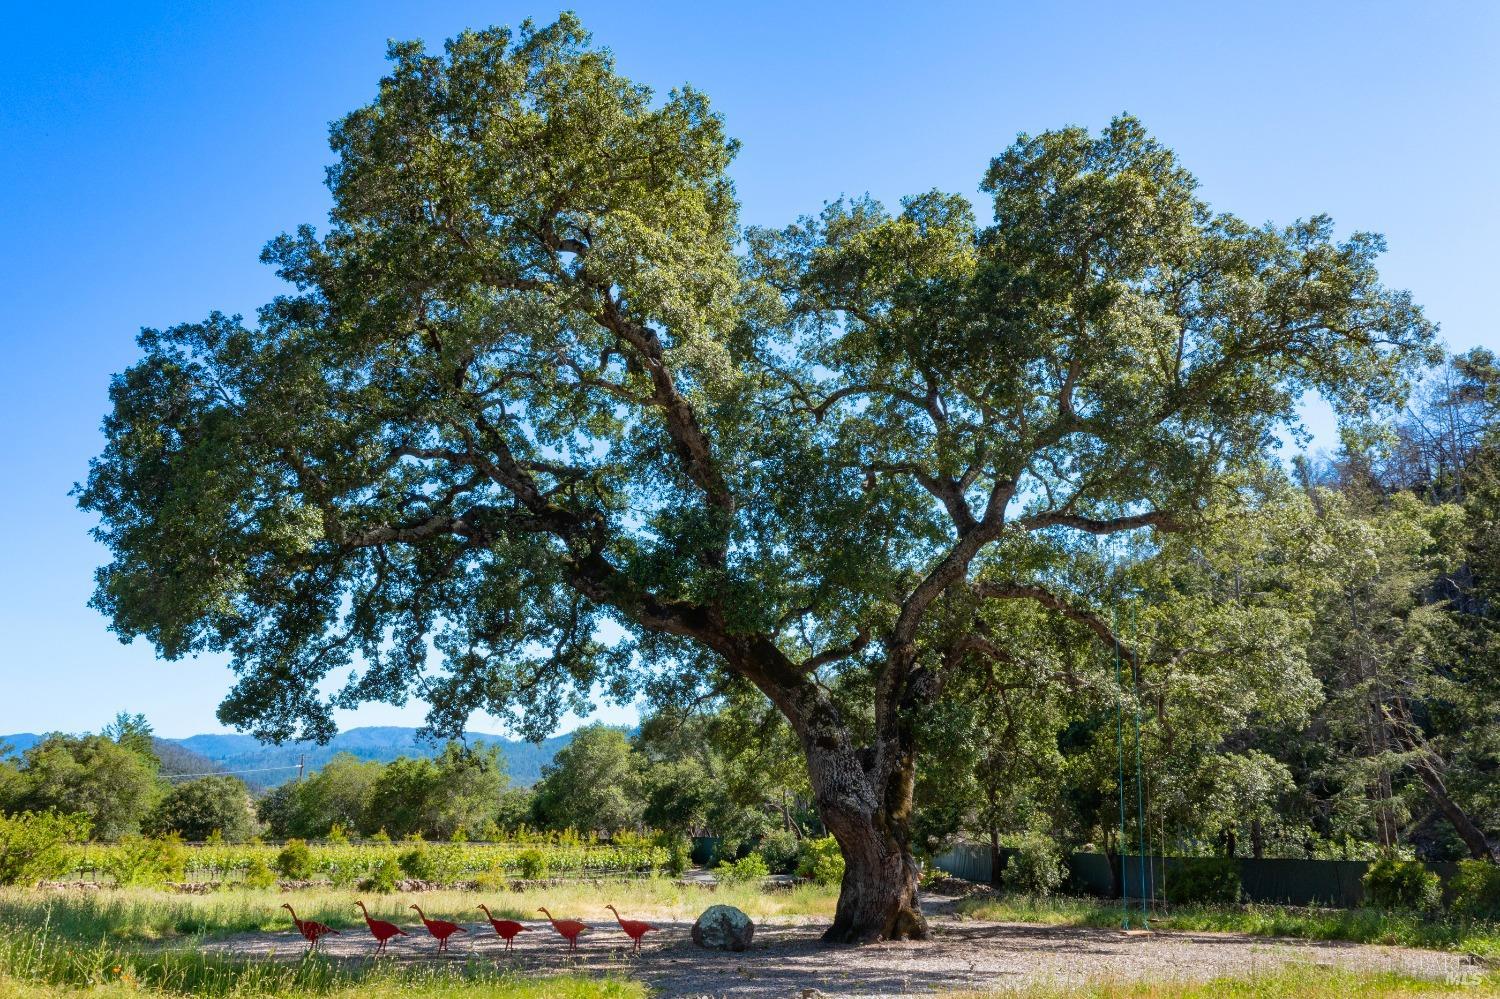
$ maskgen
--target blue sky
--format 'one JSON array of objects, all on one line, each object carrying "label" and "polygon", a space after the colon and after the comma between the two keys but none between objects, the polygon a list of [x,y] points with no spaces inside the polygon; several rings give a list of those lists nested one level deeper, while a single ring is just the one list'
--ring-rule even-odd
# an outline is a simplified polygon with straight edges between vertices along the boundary
[{"label": "blue sky", "polygon": [[[1301,3],[808,4],[582,3],[575,7],[627,74],[662,89],[687,81],[709,94],[745,147],[733,171],[748,223],[780,224],[839,195],[869,191],[886,200],[935,187],[972,194],[986,163],[1018,133],[1075,123],[1097,128],[1119,111],[1132,111],[1181,155],[1213,205],[1258,222],[1329,212],[1343,229],[1385,232],[1391,247],[1382,269],[1390,284],[1411,288],[1456,348],[1500,341],[1489,307],[1496,282],[1490,236],[1499,229],[1500,4]],[[326,214],[327,123],[372,97],[387,38],[424,37],[431,45],[465,27],[554,17],[557,8],[500,3],[148,3],[12,5],[6,16],[10,44],[0,74],[0,427],[0,520],[7,532],[0,569],[0,731],[96,728],[120,709],[145,712],[163,735],[219,730],[212,712],[231,681],[221,660],[161,664],[143,642],[121,647],[87,604],[93,568],[105,558],[67,494],[97,450],[109,376],[132,362],[136,329],[200,318],[211,309],[249,313],[278,289],[256,255],[268,237]],[[420,710],[371,707],[343,716],[343,724],[419,723]]]}]

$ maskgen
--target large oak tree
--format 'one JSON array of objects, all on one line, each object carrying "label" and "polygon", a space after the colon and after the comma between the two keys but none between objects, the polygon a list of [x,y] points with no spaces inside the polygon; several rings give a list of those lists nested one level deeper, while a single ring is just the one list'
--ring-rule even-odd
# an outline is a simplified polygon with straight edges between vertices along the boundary
[{"label": "large oak tree", "polygon": [[1079,538],[1188,529],[1234,471],[1268,452],[1304,391],[1319,390],[1350,418],[1396,398],[1433,331],[1407,295],[1380,285],[1374,235],[1336,241],[1327,218],[1259,227],[1210,211],[1173,155],[1125,117],[1095,136],[1075,127],[1016,140],[983,175],[994,221],[980,226],[965,198],[931,191],[889,212],[871,200],[840,201],[782,231],[741,231],[728,169],[736,148],[702,94],[685,87],[661,99],[623,77],[570,16],[548,27],[464,33],[437,55],[399,43],[375,100],[333,125],[330,228],[278,237],[264,253],[296,290],[266,306],[253,326],[225,316],[141,335],[142,359],[114,381],[106,444],[80,497],[112,552],[94,599],[124,639],[143,634],[167,657],[227,650],[240,677],[220,717],[271,738],[330,735],[332,706],[422,697],[434,729],[455,732],[480,708],[542,733],[596,688],[673,697],[752,683],[784,714],[801,742],[820,815],[845,852],[846,873],[830,940],[924,935],[910,844],[916,722],[959,671],[1017,654],[1010,625],[1048,620],[1110,641]]}]

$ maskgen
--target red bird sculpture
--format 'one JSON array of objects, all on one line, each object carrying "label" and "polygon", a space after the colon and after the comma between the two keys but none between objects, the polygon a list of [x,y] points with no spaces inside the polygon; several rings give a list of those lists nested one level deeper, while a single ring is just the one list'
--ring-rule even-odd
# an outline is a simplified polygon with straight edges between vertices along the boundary
[{"label": "red bird sculpture", "polygon": [[506,943],[505,951],[511,951],[514,938],[520,933],[529,929],[519,922],[507,919],[497,919],[491,914],[486,905],[481,904],[477,907],[484,911],[489,921],[497,933]]},{"label": "red bird sculpture", "polygon": [[556,932],[568,940],[570,944],[569,950],[576,950],[578,936],[588,930],[587,925],[577,920],[567,919],[559,920],[553,917],[546,908],[539,908],[538,911],[546,915]]},{"label": "red bird sculpture", "polygon": [[635,920],[629,920],[622,918],[615,907],[611,904],[605,907],[613,912],[621,928],[635,942],[632,950],[639,951],[642,939],[646,933],[658,930],[658,928],[643,921]]},{"label": "red bird sculpture", "polygon": [[289,904],[284,903],[281,907],[286,909],[290,914],[298,931],[309,943],[309,950],[315,949],[320,939],[326,935],[340,935],[338,931],[320,922],[300,919]]},{"label": "red bird sculpture", "polygon": [[397,925],[391,922],[371,918],[363,902],[359,901],[355,904],[360,908],[371,933],[378,942],[376,954],[384,952],[389,941],[396,935],[409,935]]},{"label": "red bird sculpture", "polygon": [[467,929],[449,921],[428,919],[418,905],[413,904],[409,907],[416,910],[430,934],[439,941],[439,952],[446,951],[449,937],[458,932],[468,933]]}]

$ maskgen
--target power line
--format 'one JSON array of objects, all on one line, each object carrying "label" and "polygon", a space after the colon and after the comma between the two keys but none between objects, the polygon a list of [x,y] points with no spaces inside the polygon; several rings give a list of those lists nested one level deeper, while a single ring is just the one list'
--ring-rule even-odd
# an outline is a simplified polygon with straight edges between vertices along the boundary
[{"label": "power line", "polygon": [[166,774],[161,776],[168,779],[191,778],[213,776],[222,776],[270,772],[301,769],[299,765],[290,765],[278,767],[251,769],[236,771],[219,771],[200,773],[176,774]]}]

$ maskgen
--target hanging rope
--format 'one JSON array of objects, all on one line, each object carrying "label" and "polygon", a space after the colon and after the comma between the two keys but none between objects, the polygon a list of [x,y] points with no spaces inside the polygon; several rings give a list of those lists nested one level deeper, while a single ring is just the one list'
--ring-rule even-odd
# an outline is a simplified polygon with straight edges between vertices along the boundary
[{"label": "hanging rope", "polygon": [[1112,629],[1115,636],[1114,644],[1117,690],[1117,750],[1118,778],[1117,783],[1119,802],[1120,830],[1117,842],[1117,854],[1119,859],[1122,914],[1122,929],[1129,929],[1129,910],[1125,863],[1126,827],[1124,786],[1123,735],[1123,698],[1124,694],[1120,648],[1117,627]]},{"label": "hanging rope", "polygon": [[1165,912],[1168,904],[1168,890],[1167,886],[1168,868],[1165,852],[1166,837],[1165,832],[1165,813],[1158,809],[1158,845],[1163,851],[1163,870],[1161,882],[1161,894],[1163,899]]},{"label": "hanging rope", "polygon": [[1154,881],[1154,871],[1147,868],[1150,862],[1146,849],[1144,795],[1141,738],[1140,695],[1140,678],[1137,660],[1133,659],[1132,668],[1135,700],[1134,713],[1137,778],[1137,822],[1140,853],[1138,861],[1142,885],[1141,898],[1143,926],[1149,924],[1149,909],[1151,896],[1148,878]]}]

